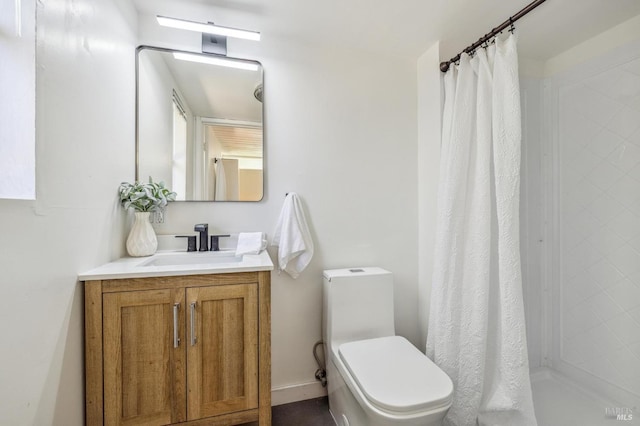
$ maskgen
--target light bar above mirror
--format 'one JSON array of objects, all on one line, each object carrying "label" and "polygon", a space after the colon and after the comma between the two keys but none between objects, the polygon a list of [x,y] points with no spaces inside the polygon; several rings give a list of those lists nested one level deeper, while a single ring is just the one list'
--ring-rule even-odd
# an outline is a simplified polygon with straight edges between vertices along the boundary
[{"label": "light bar above mirror", "polygon": [[202,23],[179,19],[161,16],[156,16],[157,20],[160,25],[177,29],[181,29],[210,34],[256,41],[260,41],[261,36],[259,32],[245,30],[214,25],[213,23]]},{"label": "light bar above mirror", "polygon": [[235,59],[230,59],[225,57],[207,56],[199,54],[195,54],[179,52],[174,52],[173,55],[175,59],[181,60],[221,66],[251,71],[258,71],[260,67],[257,63],[244,61]]}]

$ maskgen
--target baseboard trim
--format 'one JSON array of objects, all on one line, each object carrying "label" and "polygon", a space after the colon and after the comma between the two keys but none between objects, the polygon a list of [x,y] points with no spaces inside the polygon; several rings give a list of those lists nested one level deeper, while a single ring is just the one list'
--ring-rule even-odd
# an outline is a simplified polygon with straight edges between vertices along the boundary
[{"label": "baseboard trim", "polygon": [[320,384],[319,380],[314,382],[311,382],[274,388],[272,389],[271,400],[271,405],[274,406],[316,398],[322,397],[327,395],[327,389]]}]

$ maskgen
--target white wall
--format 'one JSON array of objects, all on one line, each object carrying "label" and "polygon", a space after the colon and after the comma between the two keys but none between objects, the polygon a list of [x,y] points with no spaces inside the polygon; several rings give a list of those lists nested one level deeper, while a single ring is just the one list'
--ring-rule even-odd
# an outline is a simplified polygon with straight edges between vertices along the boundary
[{"label": "white wall", "polygon": [[417,67],[418,95],[418,195],[419,210],[418,229],[419,240],[418,253],[418,274],[419,278],[418,299],[419,348],[424,352],[426,346],[433,268],[433,257],[435,245],[437,198],[440,167],[441,113],[441,102],[443,95],[441,88],[441,73],[439,69],[439,42],[431,47],[419,58]]},{"label": "white wall", "polygon": [[172,91],[176,86],[174,79],[165,63],[160,57],[163,53],[150,50],[143,50],[139,53],[138,66],[138,93],[138,122],[140,162],[139,179],[145,183],[150,175],[158,181],[163,181],[172,189],[173,139],[173,100]]},{"label": "white wall", "polygon": [[[141,154],[139,180],[146,182],[149,176],[153,177],[155,181],[164,181],[172,190],[173,138],[173,90],[180,96],[186,115],[188,141],[193,139],[194,117],[171,72],[162,58],[165,53],[144,49],[139,56],[139,97],[140,101],[139,112],[139,141]],[[185,194],[180,194],[184,200]],[[187,165],[193,163],[188,160]],[[186,152],[192,152],[188,148]]]},{"label": "white wall", "polygon": [[525,295],[530,367],[552,366],[581,384],[621,404],[634,405],[640,396],[640,303],[640,229],[637,224],[640,220],[640,75],[640,42],[639,17],[635,17],[542,63],[525,60],[528,77],[522,79],[522,102],[523,106],[522,233],[523,281]]},{"label": "white wall", "polygon": [[123,254],[124,216],[117,202],[117,187],[121,181],[133,179],[134,91],[134,32],[125,22],[131,22],[131,12],[110,2],[52,0],[38,3],[37,90],[37,201],[0,201],[0,263],[3,296],[0,302],[0,328],[3,337],[0,346],[0,425],[83,425],[83,311],[82,290],[77,281],[77,273]]},{"label": "white wall", "polygon": [[540,367],[546,363],[547,349],[546,318],[551,313],[545,311],[545,297],[548,293],[545,289],[543,262],[543,254],[546,242],[544,233],[545,227],[544,212],[544,185],[543,156],[545,145],[542,137],[543,115],[542,90],[542,79],[528,77],[520,77],[522,129],[521,187],[520,200],[520,213],[521,223],[520,236],[522,267],[523,289],[529,363],[530,368]]},{"label": "white wall", "polygon": [[640,86],[640,41],[636,41],[570,69],[546,81],[547,95],[545,102],[551,113],[548,132],[553,141],[555,164],[554,180],[550,190],[557,194],[553,207],[558,225],[555,235],[554,278],[553,319],[554,339],[553,344],[554,366],[592,387],[618,398],[620,389],[631,392],[636,402],[640,396],[640,245]]},{"label": "white wall", "polygon": [[[274,40],[263,34],[263,41],[246,55],[261,61],[265,70],[265,195],[263,201],[256,203],[175,203],[169,206],[166,223],[157,227],[159,233],[174,233],[190,231],[195,223],[209,222],[211,232],[233,232],[259,230],[272,233],[286,192],[295,191],[302,197],[315,241],[315,255],[310,267],[296,280],[274,271],[272,283],[272,359],[274,388],[311,383],[312,392],[316,392],[314,373],[317,367],[312,354],[313,344],[321,338],[321,273],[324,268],[377,265],[395,272],[396,283],[396,323],[398,332],[418,344],[417,301],[417,181],[416,62],[343,49],[338,46],[301,45],[294,40]],[[289,398],[304,399],[306,390],[301,388]]]},{"label": "white wall", "polygon": [[568,70],[579,64],[587,64],[588,61],[599,57],[606,54],[612,50],[628,44],[640,39],[640,14],[583,42],[554,57],[547,60],[544,65],[544,76],[549,77]]}]

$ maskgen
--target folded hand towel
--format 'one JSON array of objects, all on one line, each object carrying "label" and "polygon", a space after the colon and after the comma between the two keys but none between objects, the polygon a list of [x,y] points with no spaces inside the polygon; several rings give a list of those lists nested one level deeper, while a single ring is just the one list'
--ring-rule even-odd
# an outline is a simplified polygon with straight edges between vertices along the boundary
[{"label": "folded hand towel", "polygon": [[241,256],[247,254],[258,254],[266,248],[267,242],[266,238],[263,232],[251,232],[249,233],[239,233],[237,246],[235,256]]},{"label": "folded hand towel", "polygon": [[300,200],[296,193],[290,192],[286,197],[273,236],[272,246],[278,246],[278,269],[286,271],[289,275],[295,279],[307,267],[310,262],[314,252],[314,246]]}]

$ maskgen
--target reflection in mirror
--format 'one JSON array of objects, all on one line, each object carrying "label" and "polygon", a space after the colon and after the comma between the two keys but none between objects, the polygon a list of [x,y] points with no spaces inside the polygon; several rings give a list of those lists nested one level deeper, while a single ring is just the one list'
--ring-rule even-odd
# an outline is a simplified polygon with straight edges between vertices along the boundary
[{"label": "reflection in mirror", "polygon": [[[197,201],[261,201],[263,194],[263,135],[262,68],[258,62],[241,60],[241,64],[251,65],[258,70],[230,68],[218,65],[175,59],[176,51],[150,47],[140,47],[137,53],[137,125],[136,180],[146,180],[150,176],[157,181],[164,181],[169,188],[178,194],[177,200]],[[196,54],[195,59],[217,58],[215,55]]]}]

